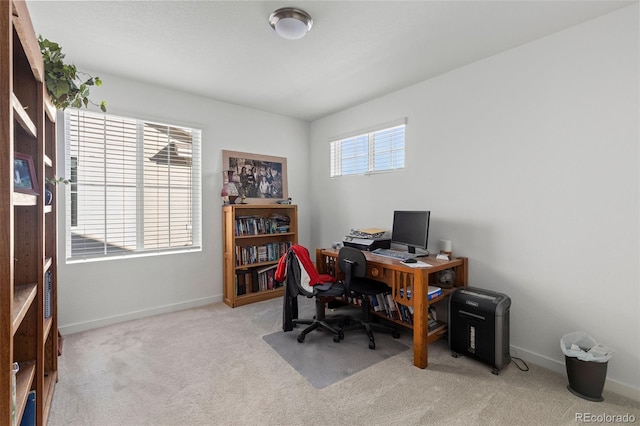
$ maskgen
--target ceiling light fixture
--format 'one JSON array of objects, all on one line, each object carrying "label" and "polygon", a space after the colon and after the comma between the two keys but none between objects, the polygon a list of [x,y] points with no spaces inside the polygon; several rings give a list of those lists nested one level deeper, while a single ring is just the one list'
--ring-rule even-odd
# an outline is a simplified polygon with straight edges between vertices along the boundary
[{"label": "ceiling light fixture", "polygon": [[299,39],[305,36],[308,31],[312,28],[313,21],[310,15],[304,11],[299,9],[286,7],[279,9],[272,13],[269,18],[269,22],[271,26],[277,34],[286,39],[293,40]]}]

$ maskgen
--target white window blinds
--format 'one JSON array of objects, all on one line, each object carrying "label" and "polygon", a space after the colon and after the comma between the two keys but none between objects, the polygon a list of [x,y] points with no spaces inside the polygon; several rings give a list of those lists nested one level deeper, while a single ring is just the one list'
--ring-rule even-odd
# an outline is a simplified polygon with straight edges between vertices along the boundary
[{"label": "white window blinds", "polygon": [[65,116],[66,156],[67,174],[71,181],[67,193],[67,260],[89,259],[196,249],[201,246],[201,171],[200,154],[201,130],[162,124],[77,110],[66,110]]},{"label": "white window blinds", "polygon": [[348,175],[360,175],[386,171],[400,170],[405,168],[405,124],[402,124],[374,131],[336,140],[330,142],[331,167],[330,176],[334,177]]}]

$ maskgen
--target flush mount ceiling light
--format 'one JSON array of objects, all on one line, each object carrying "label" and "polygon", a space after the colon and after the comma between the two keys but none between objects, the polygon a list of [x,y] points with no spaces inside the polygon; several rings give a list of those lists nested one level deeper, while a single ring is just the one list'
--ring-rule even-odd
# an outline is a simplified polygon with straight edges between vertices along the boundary
[{"label": "flush mount ceiling light", "polygon": [[277,34],[286,39],[293,40],[303,38],[313,25],[313,20],[309,14],[302,10],[294,8],[281,8],[272,13],[268,21]]}]

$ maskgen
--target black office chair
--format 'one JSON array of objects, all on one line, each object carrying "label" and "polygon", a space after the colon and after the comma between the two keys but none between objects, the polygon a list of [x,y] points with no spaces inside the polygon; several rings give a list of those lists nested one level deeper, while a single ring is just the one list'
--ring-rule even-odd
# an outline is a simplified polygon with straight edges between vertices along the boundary
[{"label": "black office chair", "polygon": [[369,297],[389,292],[390,288],[385,283],[366,278],[366,258],[363,252],[357,249],[349,247],[344,247],[340,249],[338,256],[339,267],[345,276],[344,281],[345,293],[349,296],[360,299],[362,308],[362,318],[354,320],[358,323],[354,326],[349,326],[343,329],[346,330],[363,327],[369,337],[369,349],[375,349],[375,340],[372,330],[390,332],[395,339],[401,336],[396,328],[371,321],[371,303]]},{"label": "black office chair", "polygon": [[[283,304],[283,328],[284,332],[291,331],[299,324],[310,325],[297,336],[298,343],[304,342],[306,335],[316,329],[322,329],[334,334],[334,343],[344,339],[344,333],[340,327],[335,327],[331,324],[345,322],[345,316],[338,316],[326,317],[324,313],[324,306],[326,298],[340,297],[344,295],[344,287],[341,283],[328,281],[333,277],[318,274],[309,257],[308,250],[302,246],[293,245],[281,259],[276,274],[276,280],[285,283],[285,292]],[[297,295],[302,295],[308,298],[315,298],[315,316],[311,319],[298,319]],[[316,285],[308,285],[312,282]]]}]

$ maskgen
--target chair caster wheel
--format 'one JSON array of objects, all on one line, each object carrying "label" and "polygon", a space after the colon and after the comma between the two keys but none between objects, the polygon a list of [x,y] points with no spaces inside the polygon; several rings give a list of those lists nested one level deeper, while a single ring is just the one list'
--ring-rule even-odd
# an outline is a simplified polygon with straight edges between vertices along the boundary
[{"label": "chair caster wheel", "polygon": [[340,341],[340,336],[334,336],[333,339],[334,342],[339,343]]},{"label": "chair caster wheel", "polygon": [[338,335],[339,340],[344,340],[344,332],[341,330],[339,330]]},{"label": "chair caster wheel", "polygon": [[451,357],[458,358],[458,354],[454,352],[450,355],[453,356]]},{"label": "chair caster wheel", "polygon": [[393,338],[397,338],[396,339],[400,337],[400,333],[396,330],[397,331],[393,331],[392,336]]},{"label": "chair caster wheel", "polygon": [[299,343],[303,343],[305,339],[305,335],[304,334],[300,334],[299,336],[298,334],[297,340]]},{"label": "chair caster wheel", "polygon": [[374,350],[375,348],[375,342],[371,341],[369,343],[369,349]]}]

